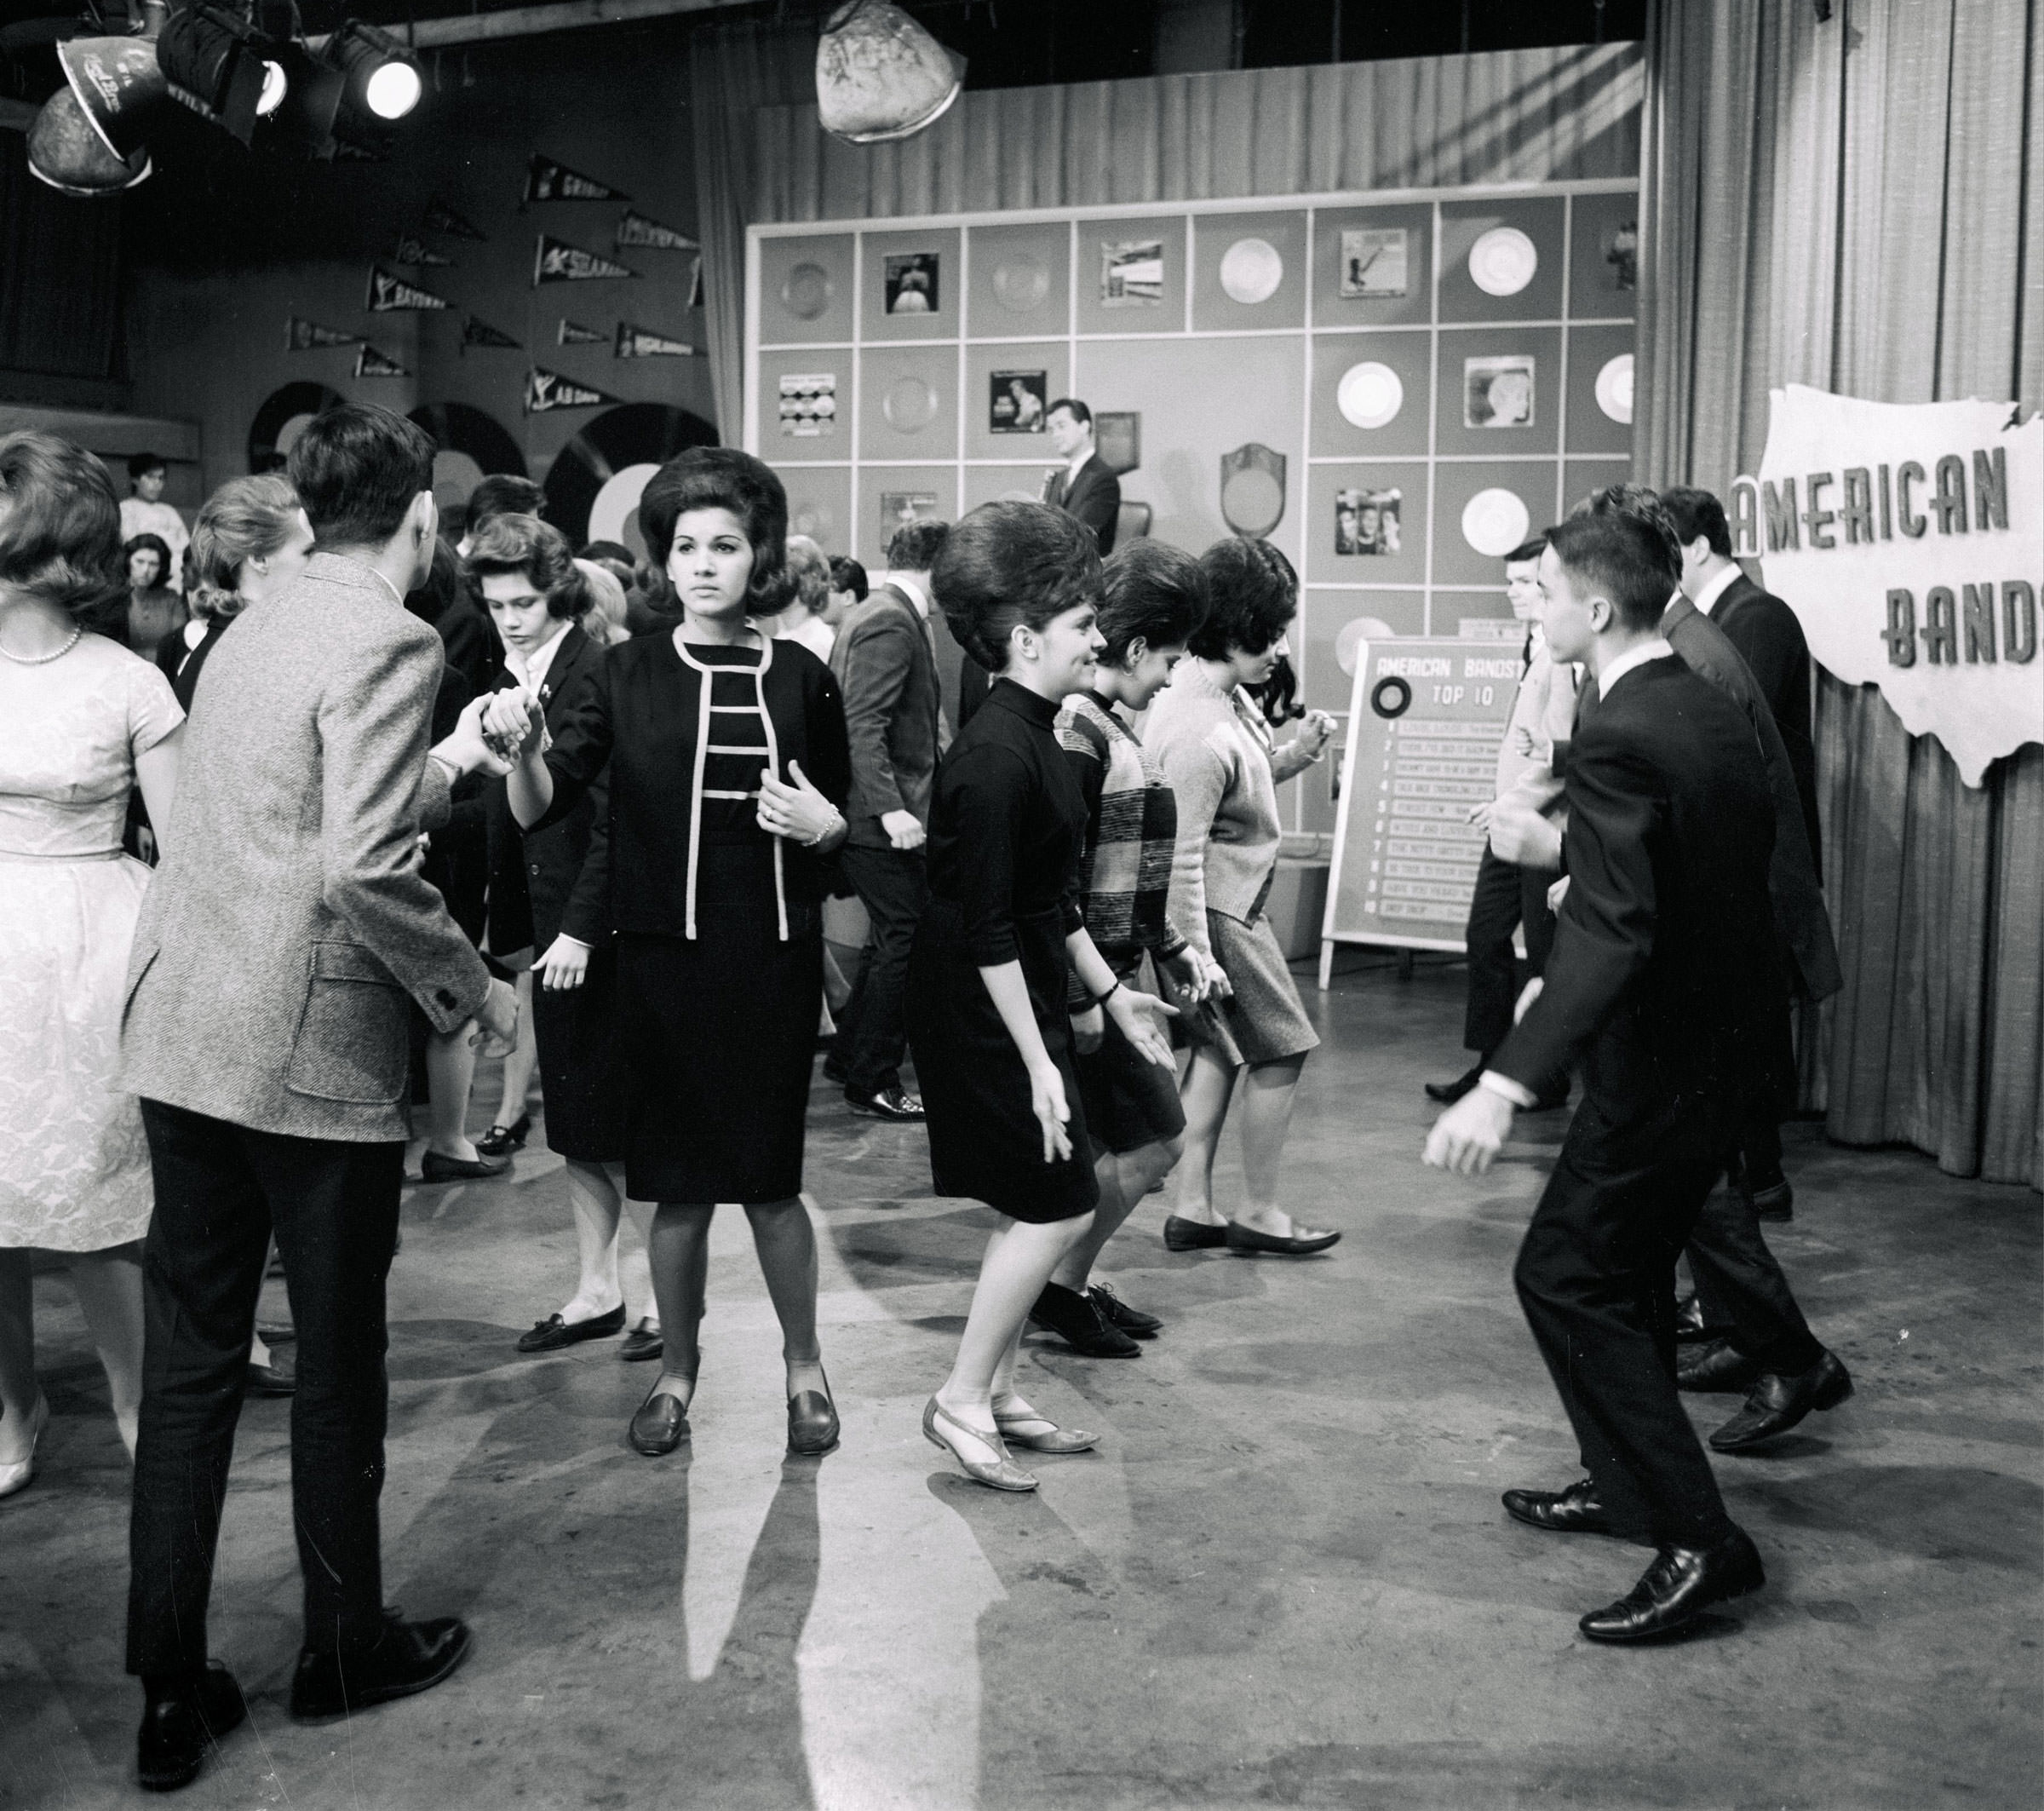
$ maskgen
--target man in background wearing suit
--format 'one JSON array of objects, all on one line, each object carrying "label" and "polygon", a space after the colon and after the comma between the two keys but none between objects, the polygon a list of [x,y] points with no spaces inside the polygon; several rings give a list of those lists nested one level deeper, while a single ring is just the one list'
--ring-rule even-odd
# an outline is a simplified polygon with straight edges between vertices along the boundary
[{"label": "man in background wearing suit", "polygon": [[156,873],[134,937],[120,1084],[141,1096],[157,1199],[145,1250],[146,1371],[133,1502],[127,1666],[145,1682],[138,1768],[144,1785],[167,1791],[194,1778],[209,1747],[245,1714],[233,1676],[207,1653],[206,1611],[247,1354],[272,1228],[284,1261],[300,1343],[292,1429],[293,1507],[305,1592],[305,1636],[290,1698],[294,1717],[322,1721],[431,1687],[466,1656],[468,1632],[456,1618],[406,1623],[383,1610],[378,1512],[388,1406],[384,1288],[397,1235],[409,1066],[407,995],[443,1033],[472,1021],[507,1049],[516,1035],[515,994],[490,973],[419,870],[418,835],[445,819],[451,782],[474,767],[503,772],[477,733],[478,704],[428,759],[428,729],[443,665],[441,641],[403,603],[429,569],[436,529],[431,438],[391,411],[351,403],[322,414],[295,442],[287,468],[319,542],[306,572],[275,596],[251,604],[215,653],[190,722],[169,856]]},{"label": "man in background wearing suit", "polygon": [[1514,1279],[1528,1319],[1576,1431],[1588,1476],[1558,1493],[1514,1489],[1503,1500],[1514,1518],[1549,1531],[1646,1537],[1658,1551],[1629,1595],[1580,1619],[1583,1634],[1599,1641],[1639,1641],[1685,1626],[1709,1605],[1754,1590],[1766,1581],[1757,1549],[1730,1518],[1675,1387],[1674,1263],[1737,1138],[1752,1082],[1750,1049],[1781,1009],[1783,982],[1767,883],[1773,832],[1766,775],[1748,720],[1734,704],[1681,663],[1660,631],[1679,571],[1675,549],[1653,523],[1616,512],[1570,520],[1552,531],[1541,569],[1542,625],[1555,659],[1588,662],[1603,695],[1573,739],[1567,779],[1567,888],[1542,988],[1471,1094],[1443,1113],[1427,1143],[1427,1161],[1469,1175],[1486,1169],[1545,1079],[1582,1057],[1586,1093],[1521,1247]]},{"label": "man in background wearing suit", "polygon": [[1047,480],[1042,500],[1065,509],[1094,530],[1103,560],[1112,551],[1116,539],[1121,497],[1118,478],[1095,451],[1091,410],[1082,400],[1063,397],[1049,405],[1045,425],[1054,451],[1066,462],[1064,470],[1053,472]]},{"label": "man in background wearing suit", "polygon": [[826,1066],[854,1112],[893,1121],[922,1121],[921,1100],[903,1089],[899,1070],[907,1049],[904,998],[914,934],[928,899],[924,851],[935,767],[944,742],[928,578],[949,534],[948,524],[925,520],[902,526],[888,543],[888,579],[846,613],[830,662],[843,698],[853,778],[845,812],[850,829],[838,862],[870,915],[871,933]]}]

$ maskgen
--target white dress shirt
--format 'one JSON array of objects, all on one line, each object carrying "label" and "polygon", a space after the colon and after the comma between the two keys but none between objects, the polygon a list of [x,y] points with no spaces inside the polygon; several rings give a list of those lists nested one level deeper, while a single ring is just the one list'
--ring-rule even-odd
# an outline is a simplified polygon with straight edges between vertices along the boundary
[{"label": "white dress shirt", "polygon": [[1734,561],[1719,572],[1693,600],[1695,607],[1706,615],[1711,615],[1724,594],[1743,574],[1738,565]]},{"label": "white dress shirt", "polygon": [[543,686],[546,676],[570,625],[566,619],[560,619],[557,631],[548,641],[522,660],[516,651],[506,646],[506,666],[524,687],[537,695]]}]

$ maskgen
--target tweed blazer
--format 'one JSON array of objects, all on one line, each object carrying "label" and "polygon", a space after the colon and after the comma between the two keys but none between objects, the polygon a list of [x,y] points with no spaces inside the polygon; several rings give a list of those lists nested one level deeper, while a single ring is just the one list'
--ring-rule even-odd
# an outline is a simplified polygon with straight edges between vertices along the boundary
[{"label": "tweed blazer", "polygon": [[410,995],[438,1031],[451,1031],[473,1015],[488,992],[489,971],[420,871],[417,837],[447,818],[447,777],[425,754],[444,653],[434,631],[410,615],[380,577],[353,560],[323,553],[284,591],[245,610],[212,653],[188,722],[171,825],[133,937],[118,1084],[126,1091],[260,1130],[323,1140],[385,1142],[405,1136]]}]

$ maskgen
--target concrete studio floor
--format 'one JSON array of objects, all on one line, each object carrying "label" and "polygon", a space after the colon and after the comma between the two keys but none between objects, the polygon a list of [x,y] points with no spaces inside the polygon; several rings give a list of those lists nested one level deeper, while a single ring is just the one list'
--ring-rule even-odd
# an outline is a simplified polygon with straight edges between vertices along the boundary
[{"label": "concrete studio floor", "polygon": [[[1614,1653],[1581,1641],[1574,1618],[1628,1589],[1647,1555],[1608,1539],[1551,1538],[1508,1523],[1498,1492],[1576,1476],[1572,1443],[1512,1296],[1508,1269],[1563,1117],[1536,1120],[1491,1176],[1470,1183],[1423,1169],[1421,1079],[1457,1069],[1461,970],[1440,965],[1410,980],[1360,966],[1314,1006],[1328,1045],[1307,1066],[1288,1172],[1301,1216],[1346,1231],[1330,1257],[1305,1263],[1164,1251],[1153,1197],[1108,1256],[1122,1292],[1169,1320],[1138,1361],[1087,1362],[1032,1339],[1027,1388],[1056,1417],[1103,1431],[1097,1454],[1041,1462],[1041,1494],[1005,1498],[970,1485],[919,1436],[919,1410],[944,1370],[987,1222],[985,1210],[931,1197],[922,1132],[856,1119],[819,1084],[807,1175],[821,1240],[826,1357],[846,1424],[842,1450],[820,1462],[785,1461],[778,1337],[740,1214],[719,1214],[693,1452],[648,1462],[622,1440],[651,1368],[618,1364],[614,1341],[520,1360],[511,1342],[573,1286],[572,1247],[560,1167],[538,1139],[502,1182],[410,1191],[391,1294],[393,1417],[384,1525],[389,1595],[412,1612],[469,1618],[476,1652],[447,1687],[332,1728],[299,1728],[284,1716],[300,1601],[288,1501],[287,1403],[247,1404],[216,1590],[212,1642],[250,1692],[253,1719],[181,1802],[196,1808],[692,1807],[705,1811],[1039,1811],[1059,1807],[2032,1807],[2044,1774],[2039,1601],[2044,1548],[2044,1406],[2039,1402],[2040,1198],[2027,1190],[1954,1182],[1913,1153],[1847,1153],[1793,1127],[1794,1225],[1770,1231],[1817,1330],[1853,1370],[1858,1394],[1755,1458],[1718,1462],[1733,1510],[1761,1545],[1771,1584],[1676,1646]],[[128,1475],[68,1285],[39,1282],[46,1383],[56,1410],[35,1485],[0,1508],[0,1808],[129,1803],[138,1690],[121,1675]],[[1706,1429],[1737,1403],[1697,1401]],[[1237,1198],[1231,1139],[1221,1199]]]}]

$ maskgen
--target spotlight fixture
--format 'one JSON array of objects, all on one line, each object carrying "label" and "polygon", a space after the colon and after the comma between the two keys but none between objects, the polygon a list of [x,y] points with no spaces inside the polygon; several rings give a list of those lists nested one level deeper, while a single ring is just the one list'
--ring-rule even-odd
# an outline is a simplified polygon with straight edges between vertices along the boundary
[{"label": "spotlight fixture", "polygon": [[819,37],[815,66],[819,122],[825,130],[852,143],[863,144],[904,139],[924,129],[950,108],[962,90],[963,64],[892,0],[847,0],[829,16]]},{"label": "spotlight fixture", "polygon": [[346,104],[376,120],[393,123],[411,114],[423,95],[423,80],[419,66],[406,47],[394,36],[364,21],[349,20],[330,39],[324,49],[325,58],[346,78]]},{"label": "spotlight fixture", "polygon": [[171,96],[248,145],[258,117],[273,113],[284,101],[290,82],[273,46],[247,20],[222,8],[195,0],[169,15],[158,43],[158,57]]},{"label": "spotlight fixture", "polygon": [[169,95],[153,41],[132,36],[71,39],[56,46],[57,59],[83,117],[113,157],[124,162],[143,147]]}]

